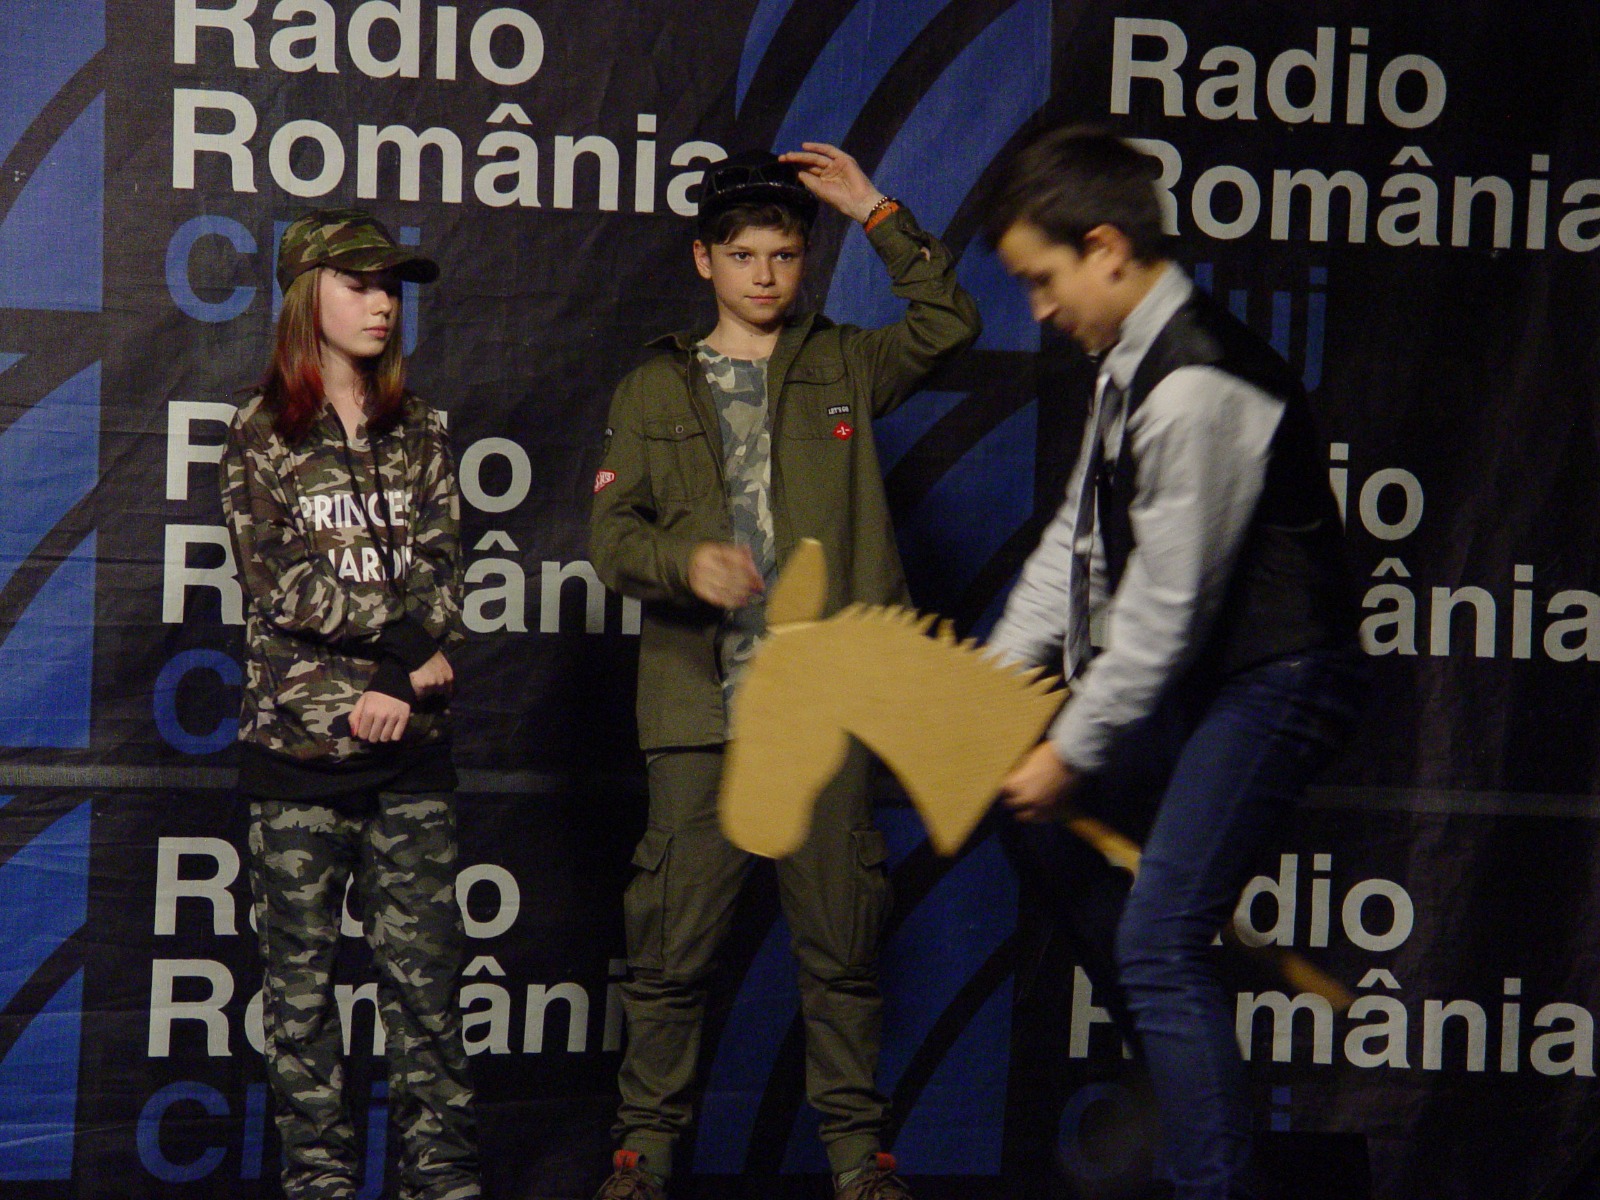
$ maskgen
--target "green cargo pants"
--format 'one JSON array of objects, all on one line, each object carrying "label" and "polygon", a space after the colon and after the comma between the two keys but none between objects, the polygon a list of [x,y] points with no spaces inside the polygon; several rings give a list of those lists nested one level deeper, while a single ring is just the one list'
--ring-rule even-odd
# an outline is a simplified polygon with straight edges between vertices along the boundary
[{"label": "green cargo pants", "polygon": [[283,1191],[288,1200],[348,1200],[355,1195],[358,1170],[355,1133],[345,1100],[341,1026],[332,979],[347,879],[353,870],[378,980],[379,1011],[386,1038],[391,1119],[401,1138],[398,1196],[403,1200],[469,1200],[478,1196],[476,1135],[458,999],[465,941],[454,891],[456,860],[454,806],[450,794],[379,793],[374,814],[357,818],[314,803],[252,800],[249,834],[251,882],[264,971],[265,1054],[283,1152]]},{"label": "green cargo pants", "polygon": [[[619,1081],[622,1100],[615,1134],[622,1147],[643,1154],[653,1173],[671,1174],[673,1145],[689,1123],[707,987],[753,857],[729,844],[719,828],[716,807],[723,758],[720,747],[662,751],[649,759],[649,826],[632,859],[638,869],[623,898],[630,977],[621,990],[629,1031]],[[791,931],[806,1039],[807,1097],[821,1115],[820,1131],[834,1172],[843,1172],[880,1148],[888,1101],[875,1087],[882,1002],[876,979],[878,949],[890,900],[883,835],[872,827],[867,789],[869,755],[854,744],[843,770],[818,801],[809,837],[800,851],[776,864],[782,908]]]}]

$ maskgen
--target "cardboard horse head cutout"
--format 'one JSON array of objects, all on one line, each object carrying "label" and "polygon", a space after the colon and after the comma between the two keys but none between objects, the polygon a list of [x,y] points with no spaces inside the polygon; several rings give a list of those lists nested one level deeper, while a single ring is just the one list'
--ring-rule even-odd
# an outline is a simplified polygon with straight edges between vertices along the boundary
[{"label": "cardboard horse head cutout", "polygon": [[957,851],[990,806],[1005,775],[1038,740],[1065,698],[1039,670],[1014,670],[987,657],[973,641],[957,642],[947,621],[930,637],[935,618],[896,607],[853,606],[820,621],[827,573],[820,544],[808,539],[797,548],[772,593],[767,610],[769,632],[750,662],[734,702],[720,801],[722,828],[734,845],[766,857],[785,857],[804,844],[817,796],[843,765],[851,735],[880,757],[899,779],[927,828],[932,846],[943,855]]}]

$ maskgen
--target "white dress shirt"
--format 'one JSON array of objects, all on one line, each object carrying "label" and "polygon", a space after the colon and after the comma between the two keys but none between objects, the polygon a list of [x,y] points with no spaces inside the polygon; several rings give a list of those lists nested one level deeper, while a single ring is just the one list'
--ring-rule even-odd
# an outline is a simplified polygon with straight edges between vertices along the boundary
[{"label": "white dress shirt", "polygon": [[[1064,504],[1026,564],[988,646],[1005,660],[1057,667],[1073,680],[1073,695],[1050,730],[1050,740],[1064,763],[1087,772],[1103,766],[1115,734],[1153,712],[1168,684],[1181,675],[1205,644],[1263,488],[1272,440],[1285,407],[1280,400],[1230,374],[1209,366],[1180,367],[1160,381],[1130,418],[1125,409],[1107,414],[1104,445],[1108,463],[1131,454],[1135,485],[1129,517],[1135,542],[1115,594],[1109,594],[1100,521],[1080,522],[1079,505],[1095,503],[1095,489],[1085,470],[1108,380],[1125,395],[1150,344],[1192,294],[1193,284],[1176,264],[1169,263],[1121,328],[1118,339],[1101,364],[1095,399]],[[1102,653],[1072,661],[1070,630],[1083,621],[1101,631]],[[1087,612],[1073,611],[1074,573],[1088,572]]]}]

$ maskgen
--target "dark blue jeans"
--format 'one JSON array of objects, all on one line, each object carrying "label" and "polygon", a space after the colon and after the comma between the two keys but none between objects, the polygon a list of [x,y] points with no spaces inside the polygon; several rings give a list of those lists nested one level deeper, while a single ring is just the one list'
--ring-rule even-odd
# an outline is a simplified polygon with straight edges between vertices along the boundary
[{"label": "dark blue jeans", "polygon": [[[1163,1120],[1166,1160],[1178,1200],[1234,1200],[1252,1195],[1246,1180],[1250,1127],[1243,1067],[1235,1037],[1233,1004],[1215,975],[1208,948],[1309,783],[1347,738],[1364,694],[1365,661],[1358,650],[1314,650],[1273,660],[1199,692],[1176,696],[1120,748],[1117,760],[1095,781],[1099,811],[1114,815],[1119,789],[1135,804],[1154,773],[1164,778],[1138,877],[1127,894],[1109,947],[1105,922],[1106,886],[1087,882],[1045,884],[1044,895],[1082,948],[1092,976],[1095,960],[1114,959],[1119,987],[1109,998],[1113,1013],[1132,1024],[1133,1039],[1147,1066]],[[1083,861],[1054,828],[1017,837],[1024,871],[1034,876]]]}]

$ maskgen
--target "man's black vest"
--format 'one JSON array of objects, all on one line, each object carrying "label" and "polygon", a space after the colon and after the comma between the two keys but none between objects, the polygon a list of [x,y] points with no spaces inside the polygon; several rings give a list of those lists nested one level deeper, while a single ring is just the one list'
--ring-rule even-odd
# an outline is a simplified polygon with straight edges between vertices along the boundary
[{"label": "man's black vest", "polygon": [[[1303,388],[1291,369],[1260,338],[1197,289],[1156,336],[1136,371],[1125,398],[1126,428],[1150,392],[1170,373],[1186,366],[1208,366],[1230,374],[1280,400],[1286,407],[1271,444],[1265,483],[1214,626],[1194,666],[1198,671],[1225,676],[1276,657],[1312,648],[1354,641],[1357,612],[1352,585],[1343,554],[1341,523],[1327,479],[1320,440]],[[1131,439],[1125,438],[1118,459],[1097,475],[1098,517],[1111,591],[1117,588],[1135,543],[1129,513],[1135,490],[1137,466],[1131,452]]]}]

